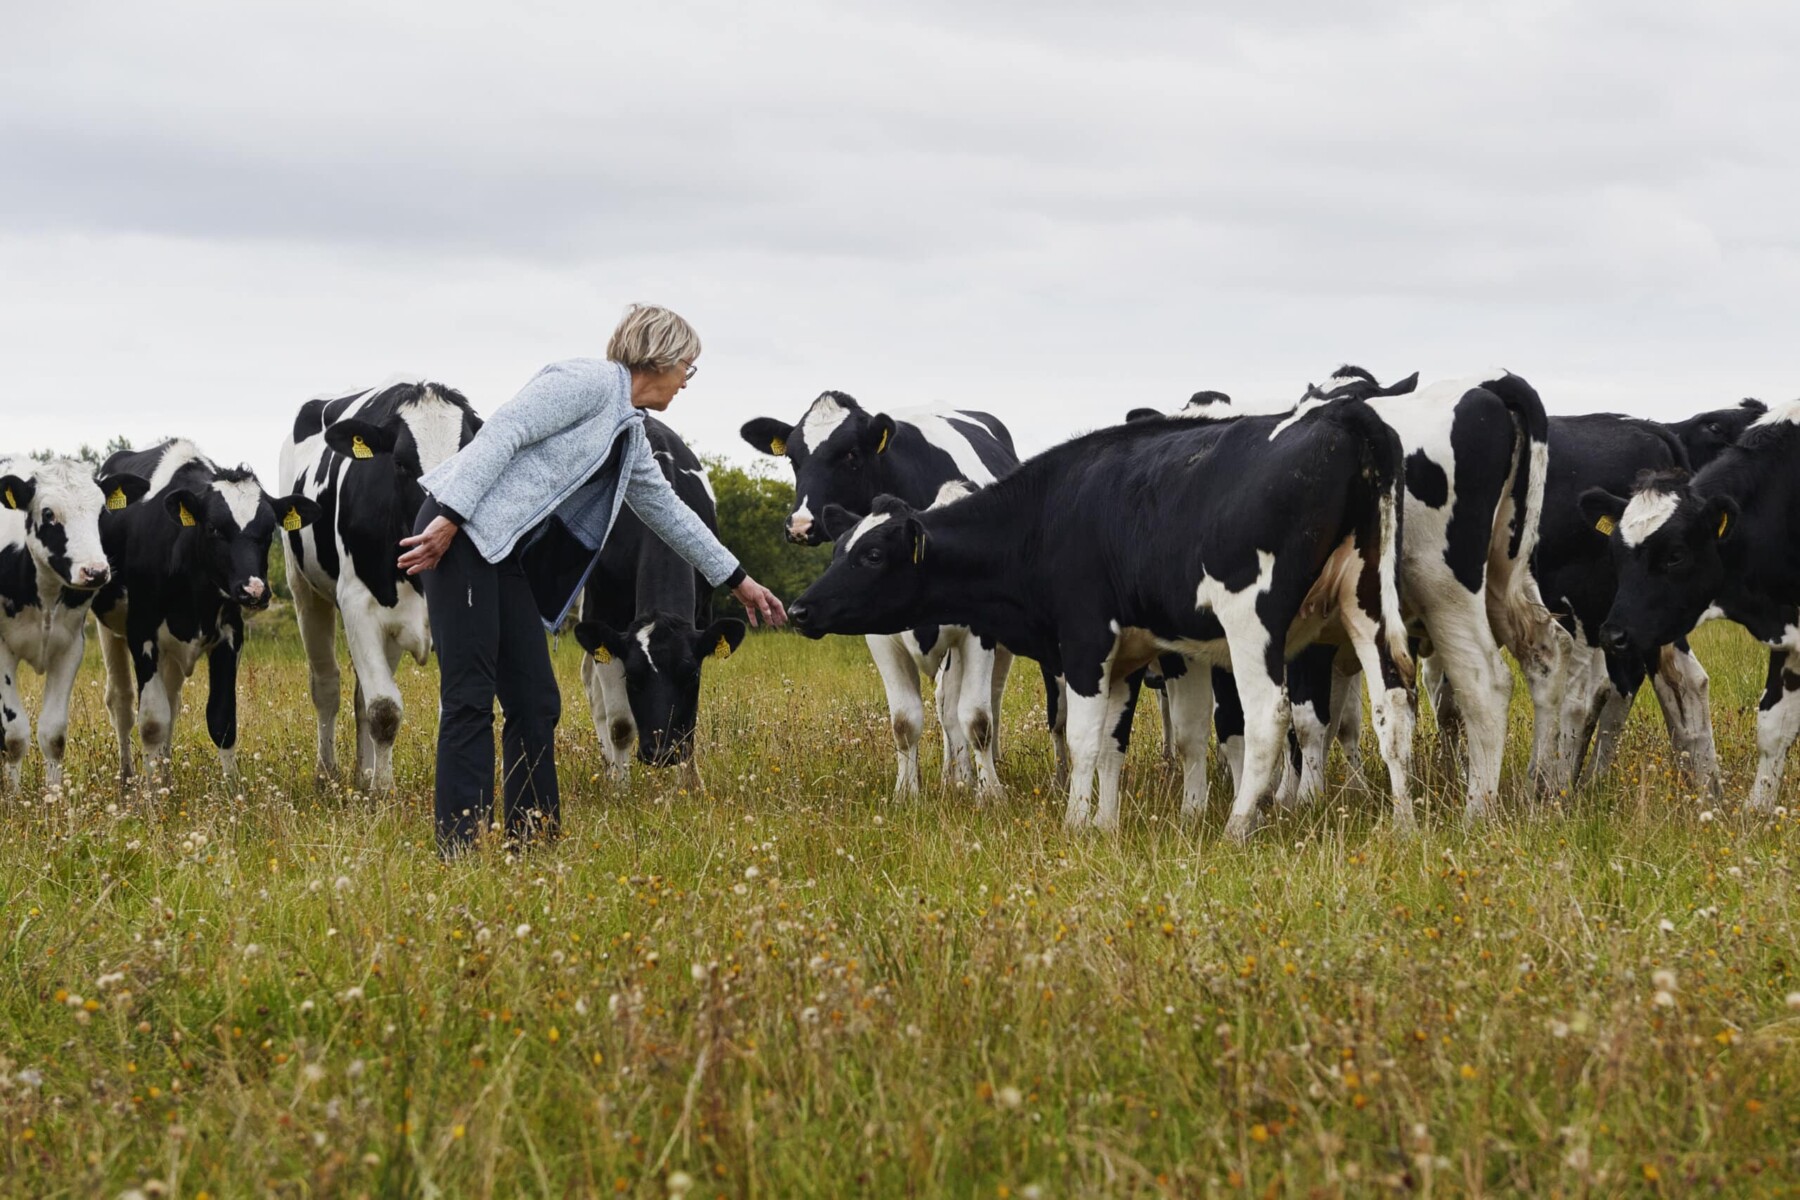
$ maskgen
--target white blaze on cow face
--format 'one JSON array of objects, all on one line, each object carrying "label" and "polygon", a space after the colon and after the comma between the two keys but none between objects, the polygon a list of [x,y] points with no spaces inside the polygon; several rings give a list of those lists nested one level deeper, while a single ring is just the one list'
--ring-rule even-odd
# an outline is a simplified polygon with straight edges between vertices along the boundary
[{"label": "white blaze on cow face", "polygon": [[802,496],[800,503],[790,516],[787,529],[792,538],[802,538],[806,536],[814,523],[815,518],[808,505],[810,497]]},{"label": "white blaze on cow face", "polygon": [[845,545],[845,552],[853,550],[858,540],[868,532],[890,520],[892,515],[884,512],[865,517],[856,527],[851,534]]},{"label": "white blaze on cow face", "polygon": [[655,622],[649,622],[640,628],[635,635],[643,651],[644,657],[652,672],[657,671],[651,648],[652,633],[655,627]]},{"label": "white blaze on cow face", "polygon": [[1681,497],[1676,493],[1657,490],[1646,490],[1635,494],[1629,502],[1620,520],[1620,533],[1625,545],[1631,547],[1639,546],[1663,526],[1676,511]]},{"label": "white blaze on cow face", "polygon": [[215,481],[213,486],[224,501],[239,531],[246,530],[256,516],[263,499],[262,488],[255,478],[241,480]]},{"label": "white blaze on cow face", "polygon": [[823,394],[815,400],[796,429],[796,434],[802,447],[815,449],[824,443],[849,416],[850,411],[829,394]]}]

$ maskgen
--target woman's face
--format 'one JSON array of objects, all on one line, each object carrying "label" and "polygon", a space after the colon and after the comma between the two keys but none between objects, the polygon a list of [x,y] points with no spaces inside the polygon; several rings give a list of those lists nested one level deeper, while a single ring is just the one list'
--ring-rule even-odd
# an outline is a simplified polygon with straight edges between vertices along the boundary
[{"label": "woman's face", "polygon": [[658,412],[665,411],[678,392],[684,388],[696,368],[693,360],[684,359],[661,371],[641,370],[633,373],[632,402],[635,407]]}]

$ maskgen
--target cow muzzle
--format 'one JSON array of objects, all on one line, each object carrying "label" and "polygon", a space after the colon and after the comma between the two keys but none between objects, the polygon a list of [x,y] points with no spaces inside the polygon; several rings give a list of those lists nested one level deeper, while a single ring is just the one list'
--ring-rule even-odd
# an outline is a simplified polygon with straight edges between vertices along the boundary
[{"label": "cow muzzle", "polygon": [[238,591],[235,601],[241,605],[255,609],[265,608],[272,598],[272,592],[264,580],[252,576]]},{"label": "cow muzzle", "polygon": [[813,522],[808,519],[790,521],[787,527],[786,536],[790,543],[803,545],[812,543]]},{"label": "cow muzzle", "polygon": [[1627,654],[1632,649],[1630,635],[1621,627],[1609,623],[1602,626],[1600,633],[1600,641],[1605,649],[1616,654]]},{"label": "cow muzzle", "polygon": [[107,584],[111,578],[110,564],[103,562],[84,564],[76,568],[72,574],[71,585],[77,589],[92,590],[100,588]]}]

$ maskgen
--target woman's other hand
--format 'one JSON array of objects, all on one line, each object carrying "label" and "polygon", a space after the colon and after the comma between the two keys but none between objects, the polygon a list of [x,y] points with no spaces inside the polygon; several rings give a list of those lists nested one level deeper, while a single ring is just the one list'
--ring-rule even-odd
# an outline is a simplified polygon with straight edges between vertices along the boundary
[{"label": "woman's other hand", "polygon": [[744,607],[752,627],[763,624],[773,628],[786,624],[786,611],[778,597],[751,578],[746,576],[731,593]]},{"label": "woman's other hand", "polygon": [[438,516],[419,534],[401,539],[400,546],[408,547],[396,562],[409,576],[433,569],[447,551],[458,531],[459,526],[445,517]]}]

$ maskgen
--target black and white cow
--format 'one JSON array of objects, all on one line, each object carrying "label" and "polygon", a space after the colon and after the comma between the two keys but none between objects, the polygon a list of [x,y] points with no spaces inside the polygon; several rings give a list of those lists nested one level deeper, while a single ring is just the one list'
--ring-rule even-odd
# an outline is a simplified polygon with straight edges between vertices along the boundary
[{"label": "black and white cow", "polygon": [[1759,762],[1748,805],[1757,810],[1773,809],[1780,793],[1788,750],[1800,728],[1800,471],[1800,400],[1775,406],[1698,473],[1666,472],[1641,480],[1629,498],[1598,488],[1585,492],[1580,501],[1584,514],[1608,539],[1618,574],[1617,594],[1601,630],[1601,644],[1619,655],[1639,655],[1682,638],[1713,612],[1735,621],[1771,648],[1768,682],[1757,718]]},{"label": "black and white cow", "polygon": [[[785,526],[789,540],[812,545],[829,539],[816,517],[828,504],[859,512],[867,511],[877,495],[892,495],[920,510],[955,497],[941,494],[947,484],[960,483],[978,489],[1011,472],[1018,464],[1010,433],[997,418],[982,412],[936,408],[872,414],[843,392],[826,391],[815,400],[797,424],[770,417],[747,421],[740,433],[758,451],[787,459],[794,471],[797,503]],[[1001,699],[1012,656],[1009,650],[954,627],[931,625],[901,633],[866,638],[885,689],[896,753],[896,797],[916,795],[920,781],[917,746],[925,723],[920,676],[938,678],[937,701],[944,740],[946,782],[961,783],[972,770],[977,790],[986,795],[1000,790],[994,759]],[[1050,723],[1057,736],[1059,763],[1065,754],[1054,680],[1046,673]]]},{"label": "black and white cow", "polygon": [[100,519],[109,504],[120,509],[143,497],[148,483],[141,477],[119,473],[96,479],[90,467],[66,457],[42,461],[0,457],[0,737],[7,791],[17,791],[32,725],[19,691],[21,664],[29,664],[45,681],[37,729],[39,746],[45,760],[45,785],[53,790],[61,785],[71,694],[85,648],[87,618],[91,603],[113,573],[101,544]]},{"label": "black and white cow", "polygon": [[[711,588],[700,574],[649,530],[628,508],[622,509],[587,583],[575,636],[587,654],[581,667],[593,723],[611,774],[620,781],[628,777],[634,742],[639,760],[649,766],[692,765],[701,679],[707,660],[728,658],[741,644],[748,631],[743,621],[731,618],[711,620]],[[681,499],[716,533],[718,528],[716,502],[705,466],[676,433],[654,417],[645,416],[646,434],[659,465]]]},{"label": "black and white cow", "polygon": [[[1397,821],[1410,825],[1411,679],[1398,599],[1401,457],[1397,440],[1361,400],[1346,400],[1285,417],[1253,417],[1217,424],[1157,419],[1103,429],[1039,454],[1003,480],[940,510],[919,512],[903,500],[882,496],[865,518],[833,505],[822,516],[837,545],[830,568],[789,610],[803,633],[886,633],[928,622],[965,625],[1053,668],[1067,680],[1071,772],[1065,824],[1116,826],[1123,755],[1115,736],[1131,701],[1126,678],[1170,650],[1199,662],[1230,661],[1246,708],[1245,764],[1226,833],[1246,837],[1274,786],[1287,724],[1285,661],[1294,650],[1334,630],[1354,646],[1367,671],[1380,744],[1391,774]],[[1176,705],[1176,713],[1208,711],[1200,702],[1211,672],[1191,669],[1169,685],[1205,680]],[[1098,812],[1091,809],[1098,774]]]},{"label": "black and white cow", "polygon": [[336,650],[336,628],[341,615],[355,679],[356,758],[354,778],[357,786],[385,792],[393,787],[392,751],[404,714],[394,673],[404,653],[423,667],[431,650],[430,628],[420,581],[396,567],[400,539],[409,535],[425,496],[418,479],[469,443],[482,423],[464,396],[440,383],[397,380],[373,389],[304,403],[280,451],[279,479],[318,506],[318,521],[286,533],[286,573],[309,666],[311,696],[317,720],[317,768],[327,778],[336,777],[335,724],[341,700],[341,677]]},{"label": "black and white cow", "polygon": [[1534,569],[1546,604],[1557,614],[1567,637],[1563,753],[1580,778],[1608,770],[1630,706],[1646,677],[1650,678],[1677,754],[1703,788],[1715,791],[1719,783],[1710,717],[1708,677],[1683,638],[1633,657],[1609,652],[1600,644],[1600,628],[1613,604],[1618,578],[1604,538],[1581,513],[1580,496],[1591,487],[1627,495],[1640,474],[1703,468],[1767,410],[1754,400],[1668,424],[1617,414],[1554,416],[1549,419],[1551,456]]},{"label": "black and white cow", "polygon": [[122,451],[107,458],[102,476],[129,474],[148,480],[148,499],[103,516],[100,535],[114,574],[94,603],[107,671],[107,704],[120,744],[122,778],[132,775],[131,731],[134,711],[148,769],[166,770],[185,682],[203,656],[209,663],[208,729],[228,781],[236,778],[236,670],[244,632],[243,611],[265,608],[273,595],[266,579],[269,547],[277,528],[298,529],[318,519],[318,505],[303,494],[271,499],[248,468],[220,468],[186,440],[174,439],[142,451]]}]

